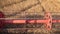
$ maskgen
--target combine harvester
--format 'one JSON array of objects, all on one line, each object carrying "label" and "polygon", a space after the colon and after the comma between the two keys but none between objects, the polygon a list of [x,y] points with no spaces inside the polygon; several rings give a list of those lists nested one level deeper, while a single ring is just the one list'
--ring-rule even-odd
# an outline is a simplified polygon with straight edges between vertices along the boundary
[{"label": "combine harvester", "polygon": [[[16,31],[16,30],[23,30],[24,32],[27,32],[27,30],[29,30],[29,29],[40,29],[42,23],[45,26],[45,28],[43,28],[49,31],[52,30],[53,24],[55,24],[55,23],[60,23],[60,19],[53,19],[51,14],[50,14],[50,12],[46,12],[44,13],[44,17],[42,17],[43,19],[35,19],[35,18],[34,19],[10,19],[8,18],[9,19],[5,18],[4,14],[2,12],[0,12],[0,29],[4,30],[5,32],[10,32],[11,33],[11,31],[13,31],[13,30]],[[10,29],[11,31],[6,31]],[[57,27],[60,27],[60,26],[57,26]],[[9,24],[11,24],[9,25]],[[7,29],[5,30],[5,29]],[[30,26],[29,26],[30,25]],[[12,28],[12,29],[11,28]],[[17,32],[16,33],[17,33]]]}]

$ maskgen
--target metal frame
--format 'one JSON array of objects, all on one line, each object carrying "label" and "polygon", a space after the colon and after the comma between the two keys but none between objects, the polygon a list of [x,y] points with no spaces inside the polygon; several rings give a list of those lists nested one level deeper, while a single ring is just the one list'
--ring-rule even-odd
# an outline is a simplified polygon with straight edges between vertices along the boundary
[{"label": "metal frame", "polygon": [[[41,19],[38,19],[34,20],[36,19],[28,20],[17,20],[19,19],[14,20],[16,19],[12,20],[11,19],[9,20],[0,19],[0,28],[4,27],[3,26],[3,24],[8,23],[16,23],[23,24],[21,23],[25,24],[27,22],[32,24],[37,23],[41,23],[46,25],[46,29],[49,30],[53,29],[52,28],[52,23],[60,23],[60,20],[53,20],[51,14],[49,12],[45,12],[45,14],[44,19],[40,20]],[[1,11],[0,14],[0,18],[4,18],[4,15]]]}]

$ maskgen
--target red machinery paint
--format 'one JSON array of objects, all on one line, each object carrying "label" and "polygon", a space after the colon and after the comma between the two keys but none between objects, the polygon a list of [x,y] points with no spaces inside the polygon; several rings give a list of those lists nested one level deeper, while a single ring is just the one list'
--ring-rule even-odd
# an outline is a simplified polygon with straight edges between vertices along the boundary
[{"label": "red machinery paint", "polygon": [[[0,27],[1,29],[4,25],[4,20],[0,20]],[[3,13],[0,11],[0,18],[4,18],[5,17]]]},{"label": "red machinery paint", "polygon": [[[15,23],[18,24],[16,23],[21,24],[23,23],[24,24],[27,22],[32,24],[37,23],[42,23],[46,25],[46,29],[51,30],[52,26],[52,23],[58,23],[56,22],[60,23],[60,20],[53,20],[51,14],[47,12],[46,12],[44,17],[44,21],[43,19],[41,20],[37,19],[37,20],[32,19],[34,20],[16,20],[18,19],[14,20],[0,20],[0,28],[3,27],[4,22],[5,23],[13,23],[13,24]],[[0,18],[4,18],[4,15],[1,11],[0,14]]]}]

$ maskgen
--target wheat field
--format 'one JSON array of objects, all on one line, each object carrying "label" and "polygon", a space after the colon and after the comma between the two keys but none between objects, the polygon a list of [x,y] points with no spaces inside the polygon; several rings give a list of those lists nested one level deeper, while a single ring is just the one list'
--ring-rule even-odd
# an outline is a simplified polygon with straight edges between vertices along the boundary
[{"label": "wheat field", "polygon": [[[0,0],[0,11],[2,11],[5,15],[6,18],[20,18],[22,16],[23,17],[27,15],[35,15],[33,14],[37,13],[37,15],[42,15],[44,13],[41,13],[46,11],[49,12],[53,12],[52,15],[60,15],[59,11],[60,13],[60,0]],[[55,12],[55,13],[54,14],[54,12]]]},{"label": "wheat field", "polygon": [[[60,0],[0,0],[0,11],[3,12],[3,14],[5,15],[6,18],[21,18],[21,17],[32,16],[36,14],[36,15],[43,15],[44,12],[51,12],[52,15],[60,15]],[[51,34],[45,30],[42,30],[42,32],[41,32],[43,34],[42,32],[44,32],[45,34]],[[32,30],[32,31],[39,32],[41,30],[37,29],[36,31],[35,30]],[[53,31],[57,29],[53,29]],[[29,32],[29,31],[28,31]],[[46,32],[47,32],[47,33]],[[54,33],[53,34],[54,34]]]}]

